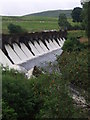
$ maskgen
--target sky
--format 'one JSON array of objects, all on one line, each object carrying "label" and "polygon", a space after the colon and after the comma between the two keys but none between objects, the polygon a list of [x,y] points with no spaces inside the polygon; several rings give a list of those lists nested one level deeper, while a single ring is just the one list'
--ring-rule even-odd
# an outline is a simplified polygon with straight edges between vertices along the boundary
[{"label": "sky", "polygon": [[75,7],[81,7],[80,0],[0,0],[0,15],[16,16],[20,16],[28,14],[40,12],[50,10],[56,10],[63,9],[61,10],[73,9]]}]

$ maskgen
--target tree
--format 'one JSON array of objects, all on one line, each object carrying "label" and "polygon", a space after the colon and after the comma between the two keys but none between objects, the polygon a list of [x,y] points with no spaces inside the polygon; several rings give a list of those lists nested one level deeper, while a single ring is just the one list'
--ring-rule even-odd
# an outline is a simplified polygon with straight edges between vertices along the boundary
[{"label": "tree", "polygon": [[58,24],[61,29],[70,29],[71,27],[70,23],[67,21],[67,18],[65,14],[61,14],[59,15]]},{"label": "tree", "polygon": [[82,12],[82,8],[78,7],[74,8],[71,15],[72,15],[73,21],[74,22],[82,22],[82,18],[81,14]]},{"label": "tree", "polygon": [[14,109],[9,106],[8,103],[3,100],[2,103],[2,119],[5,120],[17,120],[17,114]]},{"label": "tree", "polygon": [[15,25],[11,23],[11,24],[8,25],[8,29],[10,33],[22,33],[27,32],[25,30],[20,27],[22,26],[16,25]]},{"label": "tree", "polygon": [[86,2],[82,3],[83,7],[82,14],[83,19],[83,23],[82,23],[85,28],[87,34],[90,39],[90,31],[89,33],[90,29],[90,1],[88,2]]}]

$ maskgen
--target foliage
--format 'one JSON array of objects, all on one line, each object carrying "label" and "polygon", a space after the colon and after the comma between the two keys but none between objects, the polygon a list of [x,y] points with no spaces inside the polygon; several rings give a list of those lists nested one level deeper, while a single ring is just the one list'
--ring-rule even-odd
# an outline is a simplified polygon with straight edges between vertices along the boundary
[{"label": "foliage", "polygon": [[58,62],[59,62],[60,69],[62,73],[64,80],[68,81],[72,83],[80,88],[84,89],[84,90],[88,91],[89,86],[88,81],[88,48],[83,48],[85,49],[81,49],[83,50],[79,52],[78,50],[78,52],[74,51],[70,53],[66,51],[63,53],[62,57],[58,58]]},{"label": "foliage", "polygon": [[82,22],[82,16],[81,18],[82,8],[78,7],[77,7],[75,8],[74,8],[71,15],[72,15],[73,21],[74,22]]},{"label": "foliage", "polygon": [[71,30],[73,31],[68,31],[67,38],[71,40],[71,39],[75,38],[84,37],[86,38],[86,34],[84,30]]},{"label": "foliage", "polygon": [[61,29],[70,29],[71,25],[70,24],[67,20],[67,18],[65,14],[61,14],[59,15],[58,24]]},{"label": "foliage", "polygon": [[[37,16],[24,16],[22,17],[2,17],[2,32],[6,34],[7,33],[9,32],[7,28],[8,28],[7,26],[12,23],[14,23],[14,25],[22,26],[20,27],[23,29],[24,29],[29,32],[33,32],[47,30],[59,30],[58,22],[58,18],[55,18],[51,17],[53,18],[49,17]],[[70,18],[67,19],[68,21],[71,25],[72,26],[68,26],[71,28],[67,28],[70,30],[77,29],[84,29],[81,27],[81,23],[72,22],[72,19]]]},{"label": "foliage", "polygon": [[83,19],[83,26],[84,26],[88,37],[90,37],[90,0],[89,2],[85,2],[83,5],[83,9],[82,13]]},{"label": "foliage", "polygon": [[[7,72],[3,72],[3,88],[2,95],[4,103],[3,110],[3,118],[7,118],[12,115],[12,117],[16,117],[13,115],[17,115],[17,119],[22,120],[27,119],[27,120],[35,118],[66,118],[64,117],[68,118],[81,116],[81,115],[80,111],[76,109],[73,105],[72,99],[68,94],[67,86],[66,85],[66,81],[63,80],[60,75],[52,73],[51,75],[47,73],[46,75],[41,75],[36,78],[32,78],[29,80],[25,79],[23,75],[19,73],[15,74],[15,71],[5,71]],[[12,120],[11,118],[10,120]]]},{"label": "foliage", "polygon": [[77,51],[77,52],[81,51],[84,47],[84,45],[80,43],[80,41],[76,39],[78,38],[73,38],[75,37],[71,38],[69,41],[69,39],[65,41],[65,42],[62,48],[63,50],[68,52]]},{"label": "foliage", "polygon": [[20,74],[21,73],[15,74],[15,71],[8,71],[2,74],[4,75],[2,77],[3,81],[3,85],[2,83],[3,87],[2,96],[3,100],[7,102],[11,109],[12,108],[13,108],[17,114],[18,119],[29,119],[34,116],[34,111],[33,109],[35,105],[34,101],[35,102],[36,101],[32,98],[33,94],[32,90],[33,89],[29,88],[27,79],[24,78],[24,75]]},{"label": "foliage", "polygon": [[15,113],[15,110],[9,106],[7,102],[3,101],[2,104],[2,111],[3,117],[2,115],[2,120],[17,120],[17,113]]},{"label": "foliage", "polygon": [[11,23],[11,24],[8,25],[8,29],[10,33],[22,33],[27,32],[18,25],[15,25]]}]

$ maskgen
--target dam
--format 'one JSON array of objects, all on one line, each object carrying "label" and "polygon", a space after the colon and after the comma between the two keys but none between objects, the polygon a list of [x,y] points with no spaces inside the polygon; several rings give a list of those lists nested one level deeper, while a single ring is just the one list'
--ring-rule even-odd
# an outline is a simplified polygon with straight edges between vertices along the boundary
[{"label": "dam", "polygon": [[56,56],[61,54],[62,52],[62,47],[66,39],[67,33],[67,31],[44,31],[42,32],[37,32],[21,34],[17,34],[7,35],[3,34],[2,37],[2,47],[0,47],[0,64],[4,67],[8,66],[11,69],[15,69],[19,71],[22,71],[27,72],[33,69],[34,67],[35,66],[44,65],[45,62],[51,62],[56,60]]}]

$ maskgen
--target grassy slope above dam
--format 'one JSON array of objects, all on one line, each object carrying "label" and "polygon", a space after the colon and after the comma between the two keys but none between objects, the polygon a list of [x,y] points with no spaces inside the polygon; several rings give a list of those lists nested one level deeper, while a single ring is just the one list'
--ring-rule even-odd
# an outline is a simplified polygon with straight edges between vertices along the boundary
[{"label": "grassy slope above dam", "polygon": [[[50,17],[36,16],[25,16],[21,17],[2,17],[2,32],[4,33],[8,33],[8,28],[7,28],[10,23],[14,23],[13,24],[21,26],[21,27],[29,32],[32,32],[46,30],[59,30],[58,21],[58,17]],[[80,23],[76,23],[72,22],[72,19],[70,18],[68,18],[68,20],[71,24],[72,26],[79,25],[80,25]]]}]

